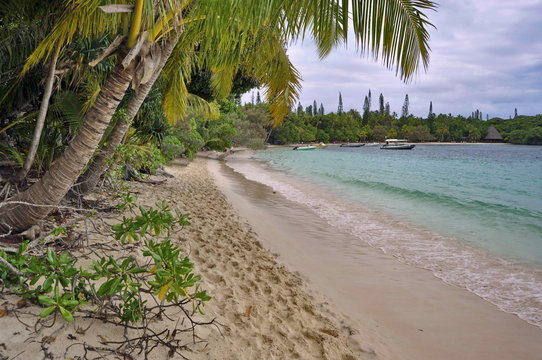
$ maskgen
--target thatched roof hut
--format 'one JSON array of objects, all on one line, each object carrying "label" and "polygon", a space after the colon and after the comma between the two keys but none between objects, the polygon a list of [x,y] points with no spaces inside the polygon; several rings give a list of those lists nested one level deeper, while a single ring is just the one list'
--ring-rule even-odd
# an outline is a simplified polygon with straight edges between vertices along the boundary
[{"label": "thatched roof hut", "polygon": [[485,142],[503,142],[504,140],[503,138],[497,129],[493,126],[493,125],[489,127],[486,137],[483,139],[481,139]]}]

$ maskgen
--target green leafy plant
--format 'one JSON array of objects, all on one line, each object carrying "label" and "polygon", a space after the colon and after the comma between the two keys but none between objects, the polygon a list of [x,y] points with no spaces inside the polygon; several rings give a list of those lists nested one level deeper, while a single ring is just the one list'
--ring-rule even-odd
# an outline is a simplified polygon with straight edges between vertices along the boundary
[{"label": "green leafy plant", "polygon": [[[193,265],[188,258],[182,256],[181,249],[172,243],[169,236],[174,228],[189,225],[188,215],[172,209],[169,202],[158,202],[154,208],[138,207],[139,214],[131,217],[124,217],[122,222],[111,227],[117,240],[124,241],[146,239],[142,251],[144,257],[150,260],[144,265],[138,264],[133,255],[119,260],[111,256],[98,257],[89,268],[75,267],[76,259],[67,252],[57,253],[51,248],[47,248],[43,256],[26,255],[28,243],[22,243],[16,252],[0,251],[0,255],[12,266],[13,270],[0,263],[0,279],[5,286],[15,289],[16,293],[45,307],[38,315],[43,318],[58,314],[67,322],[74,322],[74,314],[84,305],[91,301],[104,311],[111,312],[123,323],[135,323],[145,318],[154,309],[147,306],[147,301],[143,299],[142,294],[146,294],[156,297],[159,303],[167,302],[181,306],[191,303],[193,312],[202,312],[202,305],[211,298],[199,285],[201,277],[193,272]],[[122,208],[135,207],[136,197],[125,189],[119,196],[123,201]],[[65,228],[57,227],[52,231],[57,235],[65,234]],[[163,235],[164,239],[154,240]]]},{"label": "green leafy plant", "polygon": [[[205,291],[200,291],[196,283],[202,279],[199,275],[195,275],[192,271],[193,265],[187,257],[180,259],[180,249],[172,244],[170,240],[166,240],[161,242],[153,242],[152,240],[145,243],[148,250],[143,251],[144,256],[151,257],[154,262],[154,266],[151,271],[155,275],[153,280],[148,282],[157,297],[161,300],[174,301],[179,301],[179,299],[188,298],[196,300],[194,303],[196,309],[201,311],[200,306],[203,302],[210,300],[210,298]],[[195,286],[195,290],[193,294],[189,294],[188,289]]]},{"label": "green leafy plant", "polygon": [[122,222],[111,227],[113,231],[116,239],[122,242],[136,241],[148,234],[159,236],[165,232],[168,237],[172,228],[177,225],[182,226],[190,225],[188,219],[189,215],[180,213],[178,210],[172,211],[168,202],[163,201],[156,203],[156,208],[147,209],[139,205],[139,210],[140,214],[132,217],[123,217]]}]

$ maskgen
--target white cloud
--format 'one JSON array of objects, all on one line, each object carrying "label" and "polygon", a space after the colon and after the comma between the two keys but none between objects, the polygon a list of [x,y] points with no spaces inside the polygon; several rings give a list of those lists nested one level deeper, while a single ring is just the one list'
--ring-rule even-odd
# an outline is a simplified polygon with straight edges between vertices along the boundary
[{"label": "white cloud", "polygon": [[405,95],[409,94],[411,112],[419,116],[427,116],[430,100],[435,112],[469,115],[473,110],[477,109],[492,116],[509,117],[517,106],[519,114],[532,115],[542,113],[542,0],[446,0],[439,4],[438,12],[428,12],[429,19],[438,29],[431,29],[431,60],[427,73],[421,72],[412,83],[405,84],[395,75],[395,71],[386,69],[379,63],[360,57],[351,45],[348,49],[338,48],[324,60],[319,60],[313,44],[309,41],[292,46],[288,51],[292,61],[300,71],[304,80],[300,101],[305,107],[314,101],[325,103],[326,111],[336,111],[339,91],[341,91],[345,108],[362,109],[364,97],[371,88],[374,108],[378,105],[378,94],[383,93],[385,100],[390,102],[392,111],[400,112]]}]

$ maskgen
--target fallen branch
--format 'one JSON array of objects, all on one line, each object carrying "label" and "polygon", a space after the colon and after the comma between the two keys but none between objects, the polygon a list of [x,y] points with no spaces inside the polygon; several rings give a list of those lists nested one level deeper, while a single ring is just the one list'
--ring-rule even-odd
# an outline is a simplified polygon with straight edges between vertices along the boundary
[{"label": "fallen branch", "polygon": [[0,263],[4,265],[9,271],[15,275],[20,276],[24,276],[24,274],[20,272],[12,265],[7,260],[0,256]]},{"label": "fallen branch", "polygon": [[98,347],[89,345],[85,343],[82,344],[85,350],[85,359],[87,351],[92,351],[100,353],[100,351],[104,351],[112,353],[116,355],[123,356],[124,360],[125,359],[135,360],[135,358],[129,354],[120,350],[111,348],[103,347]]},{"label": "fallen branch", "polygon": [[36,207],[41,207],[59,209],[70,210],[78,212],[92,212],[95,210],[84,209],[65,206],[55,205],[35,204],[27,202],[21,201],[6,201],[0,203],[0,208],[4,207],[5,206],[14,204],[17,205],[24,205]]}]

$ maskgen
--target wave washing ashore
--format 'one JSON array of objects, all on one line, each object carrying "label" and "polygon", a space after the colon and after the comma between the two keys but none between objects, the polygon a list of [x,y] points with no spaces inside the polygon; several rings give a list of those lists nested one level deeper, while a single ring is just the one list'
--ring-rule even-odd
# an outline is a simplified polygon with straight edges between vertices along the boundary
[{"label": "wave washing ashore", "polygon": [[503,311],[515,314],[531,324],[542,327],[542,147],[504,146],[497,145],[431,146],[421,145],[409,153],[384,152],[374,148],[344,148],[332,147],[311,152],[293,152],[288,147],[257,152],[252,157],[260,162],[229,161],[228,165],[249,179],[269,186],[289,199],[308,207],[331,225],[349,232],[359,240],[398,258],[403,262],[433,271],[434,275],[448,283],[467,289],[497,306]]}]

